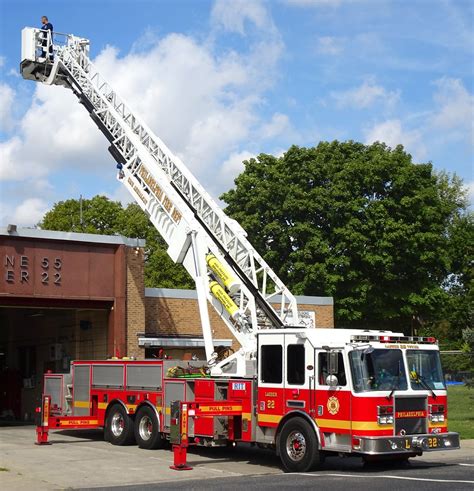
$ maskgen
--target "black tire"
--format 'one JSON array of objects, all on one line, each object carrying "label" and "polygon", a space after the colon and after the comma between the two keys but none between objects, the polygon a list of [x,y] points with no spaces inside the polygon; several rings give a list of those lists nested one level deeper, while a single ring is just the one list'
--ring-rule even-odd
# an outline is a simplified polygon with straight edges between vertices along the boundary
[{"label": "black tire", "polygon": [[134,427],[135,439],[139,447],[145,449],[154,449],[163,448],[164,442],[160,431],[158,419],[155,411],[149,406],[145,405],[140,408],[135,418],[135,423]]},{"label": "black tire", "polygon": [[114,404],[107,413],[105,424],[105,440],[115,445],[123,446],[127,445],[131,445],[135,443],[133,424],[133,419],[127,413],[124,407],[120,404]]},{"label": "black tire", "polygon": [[280,458],[285,472],[309,472],[322,463],[323,457],[321,453],[318,449],[318,440],[315,431],[306,420],[300,417],[295,417],[288,420],[282,427],[278,440],[278,446]]}]

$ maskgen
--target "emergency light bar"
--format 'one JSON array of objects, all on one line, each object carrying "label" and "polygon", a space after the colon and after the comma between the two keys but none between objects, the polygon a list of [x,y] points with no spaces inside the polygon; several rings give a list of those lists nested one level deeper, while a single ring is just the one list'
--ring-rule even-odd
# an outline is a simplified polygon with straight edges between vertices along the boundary
[{"label": "emergency light bar", "polygon": [[426,337],[404,336],[378,335],[352,335],[351,338],[351,342],[369,342],[371,341],[385,343],[407,343],[430,344],[437,344],[437,339],[434,337]]}]

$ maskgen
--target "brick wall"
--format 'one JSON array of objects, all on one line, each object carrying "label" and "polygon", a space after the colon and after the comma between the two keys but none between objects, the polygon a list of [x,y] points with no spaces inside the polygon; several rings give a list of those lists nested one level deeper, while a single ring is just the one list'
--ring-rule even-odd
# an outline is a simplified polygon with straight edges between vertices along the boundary
[{"label": "brick wall", "polygon": [[[192,335],[197,337],[202,336],[202,334],[198,304],[196,299],[177,298],[145,297],[146,327],[145,332],[150,335],[171,336]],[[208,306],[213,337],[216,339],[233,339],[233,350],[238,349],[239,345],[228,329],[212,307]]]},{"label": "brick wall", "polygon": [[306,304],[298,303],[299,310],[304,311],[310,311],[315,312],[316,327],[320,328],[334,328],[334,310],[333,305],[322,305]]},{"label": "brick wall", "polygon": [[139,358],[144,358],[144,350],[138,347],[138,341],[137,334],[145,332],[145,298],[144,275],[144,252],[142,248],[126,247],[126,329],[127,355]]},{"label": "brick wall", "polygon": [[[181,298],[167,298],[146,296],[145,301],[146,325],[145,333],[150,335],[167,336],[179,336],[184,334],[198,336],[202,336],[198,306],[196,299]],[[315,312],[316,322],[317,327],[324,328],[334,328],[333,305],[325,305],[299,304],[300,310],[312,311]],[[240,346],[217,314],[211,306],[209,309],[211,324],[213,331],[213,337],[216,339],[233,339],[233,349],[237,350]]]}]

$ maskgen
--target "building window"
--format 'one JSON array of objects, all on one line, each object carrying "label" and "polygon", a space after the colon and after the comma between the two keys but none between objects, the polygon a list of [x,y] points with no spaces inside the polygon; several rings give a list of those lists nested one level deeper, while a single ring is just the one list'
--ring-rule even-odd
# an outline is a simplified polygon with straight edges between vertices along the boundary
[{"label": "building window", "polygon": [[287,380],[288,384],[297,385],[303,385],[305,381],[305,348],[303,344],[296,344],[292,345],[287,345]]},{"label": "building window", "polygon": [[[318,360],[319,385],[327,385],[326,379],[329,374],[328,363],[328,353],[319,353]],[[347,385],[344,363],[342,353],[338,352],[338,371],[335,375],[337,376],[339,386],[343,386]]]},{"label": "building window", "polygon": [[261,382],[266,383],[273,383],[278,384],[282,383],[282,349],[281,345],[263,345],[261,348]]}]

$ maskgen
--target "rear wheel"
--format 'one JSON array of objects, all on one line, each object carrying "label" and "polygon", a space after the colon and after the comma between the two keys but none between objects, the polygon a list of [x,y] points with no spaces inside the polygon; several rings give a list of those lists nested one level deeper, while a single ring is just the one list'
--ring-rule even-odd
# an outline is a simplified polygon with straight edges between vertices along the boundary
[{"label": "rear wheel", "polygon": [[316,434],[314,430],[306,420],[300,417],[294,417],[286,422],[281,430],[278,443],[280,458],[286,472],[308,472],[322,462],[322,455],[318,449],[318,442]]},{"label": "rear wheel", "polygon": [[140,448],[147,449],[155,449],[162,448],[164,444],[162,436],[159,430],[159,425],[156,413],[150,406],[143,406],[138,412],[135,418],[135,425],[134,429],[136,442]]},{"label": "rear wheel", "polygon": [[130,445],[134,443],[133,420],[127,413],[124,407],[120,404],[114,404],[108,412],[105,424],[105,439],[109,442],[115,445]]}]

